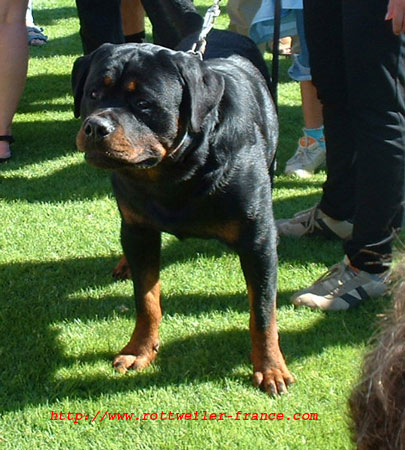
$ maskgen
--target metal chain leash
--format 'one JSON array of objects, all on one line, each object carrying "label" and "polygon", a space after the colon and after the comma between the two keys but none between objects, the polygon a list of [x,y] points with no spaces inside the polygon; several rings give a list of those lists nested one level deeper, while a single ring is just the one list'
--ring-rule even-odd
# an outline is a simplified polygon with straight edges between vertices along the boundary
[{"label": "metal chain leash", "polygon": [[198,41],[192,45],[194,46],[188,51],[198,56],[202,61],[206,46],[206,38],[208,34],[214,26],[215,19],[220,15],[220,11],[219,4],[221,0],[214,0],[214,4],[208,9],[204,17],[204,20],[201,31],[198,38]]}]

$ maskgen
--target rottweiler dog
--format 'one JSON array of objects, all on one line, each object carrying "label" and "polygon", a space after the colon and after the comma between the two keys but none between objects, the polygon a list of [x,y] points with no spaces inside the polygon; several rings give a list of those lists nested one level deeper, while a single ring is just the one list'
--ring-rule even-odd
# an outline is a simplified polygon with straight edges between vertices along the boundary
[{"label": "rottweiler dog", "polygon": [[[83,121],[76,140],[78,149],[84,152],[86,161],[95,167],[112,170],[112,184],[121,217],[121,243],[133,278],[137,318],[132,337],[112,363],[119,372],[145,368],[155,359],[159,346],[158,330],[161,317],[159,269],[162,231],[181,238],[191,237],[219,239],[238,254],[247,286],[250,308],[251,358],[254,372],[253,383],[271,394],[284,393],[293,380],[280,349],[276,318],[276,295],[277,273],[276,234],[272,209],[271,168],[278,139],[278,124],[275,109],[266,81],[261,73],[264,63],[255,45],[247,38],[225,31],[214,30],[210,33],[204,59],[181,50],[172,50],[152,44],[105,44],[90,54],[77,60],[72,73],[76,117],[81,116]],[[189,48],[189,38],[179,48]]]}]

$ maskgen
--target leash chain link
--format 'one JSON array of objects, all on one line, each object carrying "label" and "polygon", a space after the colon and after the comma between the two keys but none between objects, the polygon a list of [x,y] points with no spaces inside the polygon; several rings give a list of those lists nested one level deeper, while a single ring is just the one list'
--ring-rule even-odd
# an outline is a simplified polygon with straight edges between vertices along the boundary
[{"label": "leash chain link", "polygon": [[221,0],[214,0],[214,4],[208,9],[204,17],[203,25],[197,41],[188,52],[197,55],[202,61],[206,46],[206,38],[208,34],[214,26],[215,19],[220,15],[220,11],[219,4]]}]

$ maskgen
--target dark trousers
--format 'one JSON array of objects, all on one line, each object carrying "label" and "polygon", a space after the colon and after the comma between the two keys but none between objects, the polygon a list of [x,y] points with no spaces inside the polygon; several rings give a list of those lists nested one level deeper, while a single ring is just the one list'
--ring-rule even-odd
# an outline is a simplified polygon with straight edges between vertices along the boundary
[{"label": "dark trousers", "polygon": [[393,231],[401,225],[404,184],[405,118],[405,40],[403,35],[399,37],[393,34],[391,21],[384,21],[388,0],[304,0],[305,31],[310,55],[312,78],[323,106],[326,145],[327,149],[327,176],[320,205],[321,210],[336,220],[352,219],[354,224],[353,238],[344,244],[345,251],[354,266],[366,271],[377,273],[384,269],[384,256],[390,257]]},{"label": "dark trousers", "polygon": [[[154,43],[170,48],[175,48],[184,37],[201,29],[202,19],[195,8],[191,0],[142,0],[143,6],[153,25],[153,39]],[[84,53],[87,54],[94,50],[104,43],[120,44],[125,42],[122,28],[121,13],[121,0],[76,0],[76,4],[80,23],[80,34]]]},{"label": "dark trousers", "polygon": [[84,54],[87,54],[99,47],[102,44],[107,42],[117,44],[125,43],[122,27],[121,14],[121,0],[76,0],[76,4],[80,23],[80,33]]}]

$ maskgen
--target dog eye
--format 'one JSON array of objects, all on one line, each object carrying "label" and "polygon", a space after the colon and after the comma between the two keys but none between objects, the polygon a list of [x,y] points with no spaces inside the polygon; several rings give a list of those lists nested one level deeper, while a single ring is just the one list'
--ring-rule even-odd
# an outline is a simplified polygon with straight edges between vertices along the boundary
[{"label": "dog eye", "polygon": [[142,110],[146,110],[151,108],[151,104],[147,101],[142,99],[140,99],[136,101],[136,107]]},{"label": "dog eye", "polygon": [[93,99],[97,99],[99,96],[99,94],[97,90],[92,90],[90,93],[90,98]]}]

